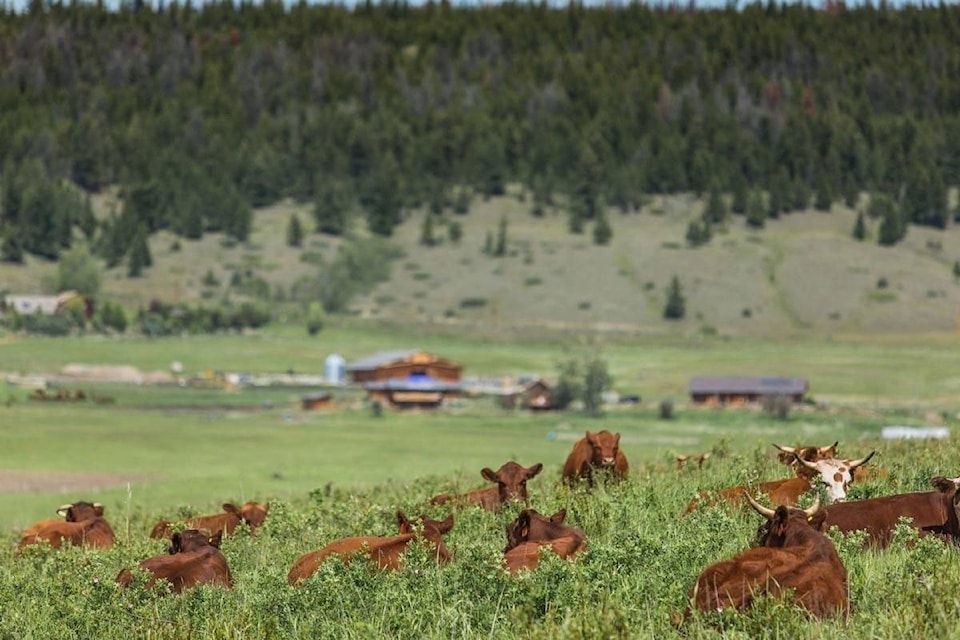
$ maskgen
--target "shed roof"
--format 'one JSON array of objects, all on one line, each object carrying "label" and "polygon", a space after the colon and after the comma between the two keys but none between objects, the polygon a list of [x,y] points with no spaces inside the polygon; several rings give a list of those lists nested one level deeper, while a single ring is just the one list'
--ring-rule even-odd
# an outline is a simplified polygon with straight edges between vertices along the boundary
[{"label": "shed roof", "polygon": [[406,350],[392,350],[379,352],[367,357],[359,359],[351,363],[347,367],[347,371],[359,371],[375,369],[387,365],[402,361],[407,359],[422,351],[418,349],[410,349]]},{"label": "shed roof", "polygon": [[793,395],[806,393],[809,387],[807,379],[803,378],[779,377],[760,377],[728,376],[716,377],[699,376],[691,378],[688,388],[690,394],[744,393],[765,395],[770,394],[786,394]]}]

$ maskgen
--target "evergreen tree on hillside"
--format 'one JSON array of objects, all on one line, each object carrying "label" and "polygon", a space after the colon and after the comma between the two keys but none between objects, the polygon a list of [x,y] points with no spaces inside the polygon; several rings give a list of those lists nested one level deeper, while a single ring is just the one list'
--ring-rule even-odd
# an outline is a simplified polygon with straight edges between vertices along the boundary
[{"label": "evergreen tree on hillside", "polygon": [[666,302],[663,313],[664,318],[670,320],[677,320],[682,319],[685,315],[685,308],[686,302],[678,277],[674,274],[666,293]]},{"label": "evergreen tree on hillside", "polygon": [[888,196],[881,194],[874,194],[871,199],[870,210],[879,215],[881,219],[877,234],[877,240],[880,245],[889,246],[896,244],[906,235],[907,225],[897,204]]},{"label": "evergreen tree on hillside", "polygon": [[765,206],[763,194],[759,192],[755,191],[749,194],[747,202],[746,217],[746,225],[753,228],[763,228],[765,224],[768,214]]},{"label": "evergreen tree on hillside", "polygon": [[703,219],[710,224],[723,224],[727,217],[727,209],[719,188],[716,182],[712,182],[709,188],[707,199],[703,214]]},{"label": "evergreen tree on hillside", "polygon": [[594,244],[603,246],[608,244],[613,236],[613,232],[606,215],[601,209],[597,215],[593,230],[593,238]]},{"label": "evergreen tree on hillside", "polygon": [[144,269],[152,265],[152,258],[147,241],[147,233],[145,225],[140,224],[137,229],[130,246],[130,250],[128,260],[128,269],[127,273],[128,277],[133,278],[140,277]]},{"label": "evergreen tree on hillside", "polygon": [[863,212],[858,210],[854,227],[852,233],[853,238],[859,241],[863,241],[866,236],[866,227]]},{"label": "evergreen tree on hillside", "polygon": [[302,246],[304,232],[300,220],[296,213],[293,213],[290,217],[287,228],[286,235],[286,242],[287,246],[298,248]]}]

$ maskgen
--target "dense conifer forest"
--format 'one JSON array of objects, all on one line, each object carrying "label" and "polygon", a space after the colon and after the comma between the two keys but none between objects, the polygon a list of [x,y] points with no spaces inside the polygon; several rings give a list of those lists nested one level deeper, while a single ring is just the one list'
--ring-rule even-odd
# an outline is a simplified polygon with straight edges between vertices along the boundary
[{"label": "dense conifer forest", "polygon": [[[767,4],[710,9],[676,5],[625,4],[591,8],[575,2],[561,8],[530,2],[464,7],[441,3],[298,4],[233,2],[145,4],[135,0],[110,11],[102,3],[35,2],[24,11],[0,10],[0,235],[3,260],[18,262],[28,253],[55,259],[83,233],[109,265],[117,264],[143,236],[164,228],[188,239],[219,230],[242,242],[250,231],[252,209],[285,198],[313,204],[310,228],[340,234],[350,216],[361,215],[372,233],[387,236],[409,208],[468,211],[470,199],[502,194],[508,182],[522,185],[535,215],[547,204],[562,203],[574,233],[609,207],[636,212],[650,194],[693,192],[716,204],[719,193],[757,226],[783,212],[856,203],[864,192],[873,195],[868,213],[884,217],[887,244],[896,242],[908,223],[945,227],[951,220],[949,189],[960,181],[960,7],[943,3],[921,7]],[[121,189],[122,207],[97,221],[87,196],[109,186]],[[729,215],[721,205],[706,218]]]}]

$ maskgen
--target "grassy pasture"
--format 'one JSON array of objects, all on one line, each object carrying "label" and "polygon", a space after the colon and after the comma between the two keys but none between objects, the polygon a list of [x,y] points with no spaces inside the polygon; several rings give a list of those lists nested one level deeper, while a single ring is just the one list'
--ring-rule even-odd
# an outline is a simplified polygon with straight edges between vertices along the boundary
[{"label": "grassy pasture", "polygon": [[[954,422],[959,382],[953,369],[958,353],[949,336],[831,340],[645,339],[619,335],[585,339],[576,334],[457,336],[441,327],[383,330],[366,323],[337,323],[311,340],[299,328],[278,326],[253,335],[153,340],[26,339],[8,336],[0,344],[3,369],[23,373],[56,371],[69,362],[131,364],[150,371],[180,359],[188,373],[208,370],[320,372],[324,356],[334,350],[352,359],[381,349],[418,346],[466,363],[468,375],[551,374],[565,353],[600,348],[622,393],[640,393],[646,402],[637,408],[612,408],[601,418],[502,411],[489,398],[468,399],[444,413],[373,413],[349,393],[335,392],[342,408],[331,412],[301,412],[298,390],[227,390],[75,384],[116,398],[115,405],[31,402],[23,389],[0,385],[0,468],[39,474],[53,470],[137,478],[103,489],[0,493],[0,603],[0,637],[309,638],[427,637],[570,638],[674,636],[671,618],[684,610],[687,591],[703,568],[748,546],[760,518],[748,511],[709,507],[681,520],[678,515],[696,491],[785,476],[770,443],[840,443],[843,455],[860,456],[875,448],[888,475],[852,487],[853,498],[927,489],[931,475],[958,475],[958,440],[933,443],[887,443],[876,440],[882,424],[925,424],[930,417]],[[478,469],[513,458],[525,464],[544,462],[545,472],[530,482],[532,505],[545,514],[567,507],[568,521],[587,531],[590,552],[573,564],[547,557],[536,573],[511,578],[498,568],[504,529],[519,507],[494,514],[464,509],[447,541],[456,559],[444,570],[431,567],[423,550],[411,551],[410,569],[391,576],[372,572],[363,564],[328,563],[299,590],[286,586],[285,573],[298,556],[340,536],[392,533],[396,509],[445,517],[446,509],[427,505],[431,495],[483,486]],[[694,618],[683,631],[686,637],[717,637],[720,623],[726,637],[845,638],[955,637],[960,551],[933,540],[914,541],[906,529],[884,553],[862,552],[854,540],[836,539],[850,577],[852,621],[812,623],[797,609],[767,600],[747,615]],[[118,570],[164,550],[145,536],[156,518],[216,511],[223,500],[270,500],[268,523],[255,538],[243,533],[223,544],[236,582],[233,591],[201,588],[175,598],[112,586]],[[794,410],[785,422],[754,411],[687,408],[682,402],[689,375],[743,371],[808,376],[820,407]],[[19,529],[75,498],[102,501],[120,542],[108,552],[33,549],[19,557],[13,553]],[[628,483],[588,492],[559,486],[560,468],[573,442],[585,429],[619,430],[633,469]],[[712,449],[717,453],[702,470],[674,471],[673,455]],[[669,396],[678,401],[675,420],[658,419],[656,401]]]}]

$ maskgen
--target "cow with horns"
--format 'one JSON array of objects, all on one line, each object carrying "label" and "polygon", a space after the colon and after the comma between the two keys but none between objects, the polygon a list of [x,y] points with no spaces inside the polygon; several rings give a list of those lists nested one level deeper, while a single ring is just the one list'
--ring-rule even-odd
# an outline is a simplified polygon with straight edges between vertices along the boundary
[{"label": "cow with horns", "polygon": [[64,520],[44,520],[24,530],[17,549],[22,549],[26,546],[45,542],[56,549],[66,542],[75,546],[86,546],[96,548],[109,549],[114,545],[115,537],[113,530],[103,516],[104,508],[102,504],[79,501],[63,505],[56,511]]},{"label": "cow with horns", "polygon": [[702,612],[721,611],[728,608],[743,610],[752,606],[755,598],[761,595],[788,596],[793,603],[802,607],[818,618],[849,614],[847,573],[831,540],[810,524],[820,508],[819,497],[806,511],[782,505],[774,509],[763,507],[746,493],[747,502],[767,520],[769,533],[762,547],[748,549],[733,558],[713,564],[703,571],[690,591],[689,596],[696,609]]}]

